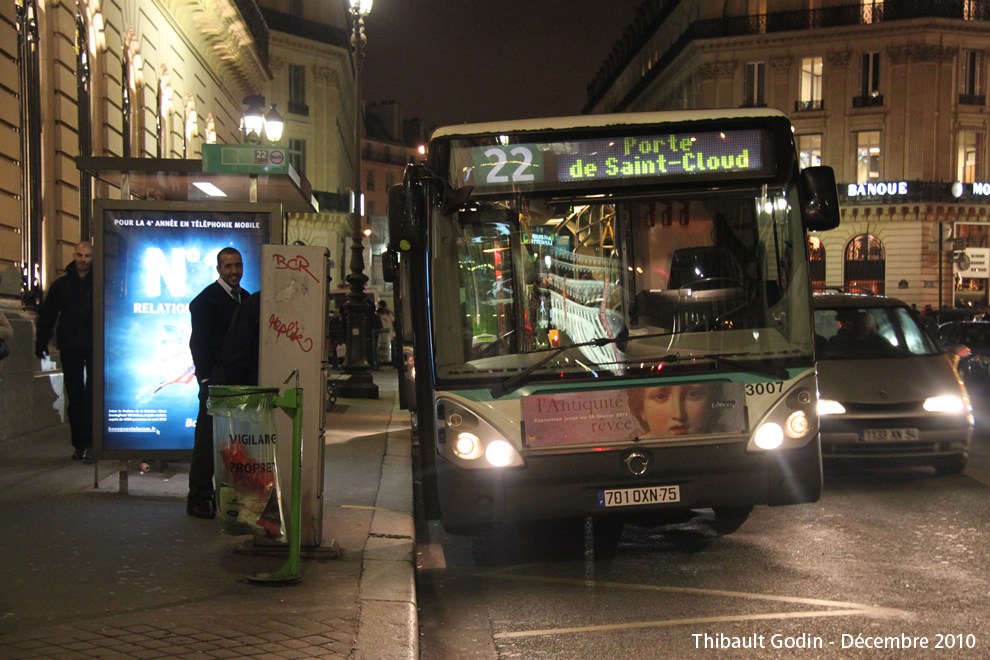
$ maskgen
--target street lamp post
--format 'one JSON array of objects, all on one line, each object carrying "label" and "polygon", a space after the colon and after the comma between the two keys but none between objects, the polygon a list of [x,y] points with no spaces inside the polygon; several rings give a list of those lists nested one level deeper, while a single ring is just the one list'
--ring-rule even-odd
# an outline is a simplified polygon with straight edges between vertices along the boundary
[{"label": "street lamp post", "polygon": [[347,326],[346,357],[343,370],[348,377],[337,390],[338,395],[349,398],[378,399],[378,387],[373,381],[370,366],[367,359],[368,305],[364,286],[369,279],[365,273],[361,193],[361,146],[363,134],[362,127],[362,107],[361,72],[366,41],[364,29],[364,17],[370,13],[373,0],[349,0],[352,20],[352,33],[350,42],[354,57],[355,74],[354,85],[355,91],[354,190],[351,234],[351,253],[350,272],[346,279],[349,286],[345,307],[347,314]]}]

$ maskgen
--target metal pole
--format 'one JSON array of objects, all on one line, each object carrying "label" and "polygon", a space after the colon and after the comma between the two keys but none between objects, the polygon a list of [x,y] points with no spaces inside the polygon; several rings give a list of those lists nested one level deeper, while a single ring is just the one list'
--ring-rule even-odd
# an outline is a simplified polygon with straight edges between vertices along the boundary
[{"label": "metal pole", "polygon": [[357,7],[351,6],[353,32],[351,36],[351,45],[354,56],[355,78],[354,175],[354,194],[351,230],[351,254],[350,273],[346,279],[350,287],[345,305],[348,332],[346,344],[346,356],[343,371],[348,377],[337,390],[338,395],[349,398],[378,399],[378,387],[373,381],[366,353],[368,328],[367,323],[368,307],[364,286],[369,279],[365,273],[361,200],[361,145],[363,134],[363,122],[361,72],[366,40],[363,17]]}]

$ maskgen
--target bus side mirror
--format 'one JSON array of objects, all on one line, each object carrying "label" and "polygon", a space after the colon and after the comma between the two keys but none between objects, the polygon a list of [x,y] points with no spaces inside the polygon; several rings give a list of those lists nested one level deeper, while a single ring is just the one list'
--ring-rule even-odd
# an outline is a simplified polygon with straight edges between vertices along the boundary
[{"label": "bus side mirror", "polygon": [[833,169],[827,166],[816,166],[803,169],[800,173],[799,184],[799,194],[803,221],[806,229],[810,231],[823,231],[833,229],[839,226],[840,221],[837,189]]},{"label": "bus side mirror", "polygon": [[408,211],[405,184],[396,184],[388,188],[387,202],[389,233],[388,250],[394,252],[410,251],[413,245],[414,232]]}]

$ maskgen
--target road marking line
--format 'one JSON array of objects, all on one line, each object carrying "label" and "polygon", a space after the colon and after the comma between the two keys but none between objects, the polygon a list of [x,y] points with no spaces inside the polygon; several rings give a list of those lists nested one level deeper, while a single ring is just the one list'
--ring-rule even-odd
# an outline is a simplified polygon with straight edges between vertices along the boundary
[{"label": "road marking line", "polygon": [[801,612],[775,613],[757,615],[744,615],[707,617],[600,625],[578,627],[560,628],[499,633],[492,636],[497,639],[516,638],[586,632],[597,632],[687,625],[762,620],[809,618],[844,616],[863,614],[866,610],[858,609],[847,609],[845,610],[811,611]]},{"label": "road marking line", "polygon": [[617,589],[638,590],[716,596],[754,600],[761,600],[828,607],[839,607],[874,612],[879,616],[904,616],[909,614],[900,610],[877,607],[859,603],[798,597],[780,596],[742,592],[667,586],[595,581],[578,578],[567,578],[525,575],[500,571],[492,571],[478,574],[483,577],[521,580]]},{"label": "road marking line", "polygon": [[674,626],[695,624],[761,620],[775,620],[805,618],[815,618],[859,615],[872,618],[911,618],[911,613],[901,610],[851,602],[732,591],[598,581],[575,578],[567,578],[525,575],[513,572],[526,566],[517,566],[504,571],[494,571],[479,573],[480,577],[550,583],[588,587],[594,587],[734,598],[747,600],[809,605],[835,609],[722,616],[599,625],[512,632],[495,634],[494,638],[507,638],[554,635],[572,633]]}]

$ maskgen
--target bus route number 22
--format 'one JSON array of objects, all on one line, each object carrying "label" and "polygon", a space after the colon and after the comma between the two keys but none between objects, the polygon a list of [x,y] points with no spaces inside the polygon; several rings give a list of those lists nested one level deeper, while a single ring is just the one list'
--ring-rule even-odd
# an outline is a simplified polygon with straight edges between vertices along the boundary
[{"label": "bus route number 22", "polygon": [[533,152],[529,147],[517,146],[510,149],[493,147],[483,152],[487,158],[495,158],[495,162],[490,164],[491,168],[487,173],[486,182],[490,184],[497,184],[525,182],[533,182],[536,178],[531,171],[527,172],[533,165]]}]

